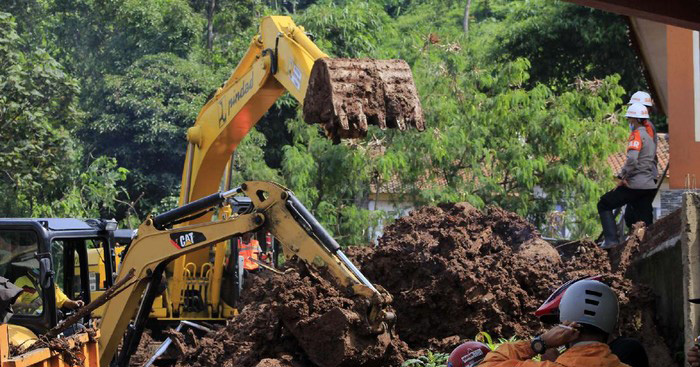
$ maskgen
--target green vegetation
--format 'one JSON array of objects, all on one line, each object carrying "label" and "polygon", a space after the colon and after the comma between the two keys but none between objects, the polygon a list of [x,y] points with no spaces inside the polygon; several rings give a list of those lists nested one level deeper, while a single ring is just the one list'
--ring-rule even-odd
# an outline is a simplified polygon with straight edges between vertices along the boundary
[{"label": "green vegetation", "polygon": [[640,66],[629,46],[624,18],[558,1],[471,0],[468,33],[463,32],[466,1],[384,0],[351,1],[339,0],[163,0],[104,2],[89,0],[9,0],[0,6],[0,211],[4,216],[104,216],[136,222],[150,212],[167,209],[176,202],[184,159],[186,131],[212,91],[231,73],[257,29],[258,18],[270,14],[288,14],[315,36],[317,44],[330,55],[341,57],[404,58],[412,66],[428,125],[425,133],[371,131],[368,140],[334,145],[301,120],[296,101],[287,96],[278,101],[237,150],[234,180],[248,179],[274,180],[291,187],[343,245],[367,242],[369,226],[388,215],[363,209],[371,186],[396,180],[404,190],[400,200],[421,204],[467,200],[477,206],[497,204],[526,216],[539,226],[545,226],[547,214],[557,206],[564,209],[575,235],[593,234],[597,229],[595,201],[612,184],[605,158],[622,147],[626,127],[616,118],[623,101],[632,89],[644,87]]}]

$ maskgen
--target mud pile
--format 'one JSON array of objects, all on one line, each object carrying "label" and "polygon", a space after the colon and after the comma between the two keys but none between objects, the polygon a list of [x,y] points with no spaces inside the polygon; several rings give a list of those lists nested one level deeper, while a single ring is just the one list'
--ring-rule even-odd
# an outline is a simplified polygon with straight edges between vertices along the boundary
[{"label": "mud pile", "polygon": [[295,261],[287,262],[291,270],[283,276],[266,272],[248,276],[241,314],[221,329],[200,340],[185,336],[184,358],[179,361],[179,366],[266,366],[400,366],[402,361],[426,350],[447,352],[466,339],[473,339],[478,332],[485,331],[495,338],[516,336],[524,338],[540,333],[546,328],[532,314],[554,289],[571,279],[600,274],[618,293],[621,311],[619,327],[620,334],[641,339],[648,351],[652,366],[674,366],[668,349],[656,330],[652,293],[643,285],[634,283],[626,273],[644,235],[644,229],[636,226],[626,245],[607,253],[588,241],[564,243],[555,248],[541,239],[536,229],[518,215],[493,207],[480,212],[466,203],[419,208],[387,228],[377,247],[353,247],[346,251],[369,279],[387,289],[394,297],[393,305],[397,318],[393,331],[377,335],[370,333],[364,318],[364,302],[353,297],[351,292],[332,283],[330,277]]},{"label": "mud pile", "polygon": [[640,338],[650,353],[652,365],[672,366],[670,354],[656,331],[653,318],[653,296],[647,288],[631,281],[625,273],[644,233],[638,226],[627,244],[609,254],[591,242],[572,242],[555,249],[542,239],[531,225],[518,216],[498,208],[489,208],[481,212],[465,203],[435,207],[424,207],[401,219],[387,229],[376,248],[363,248],[350,251],[366,276],[384,287],[393,295],[397,318],[396,331],[409,348],[448,351],[462,340],[471,339],[481,330],[497,337],[529,337],[543,331],[544,327],[532,314],[554,289],[566,281],[584,276],[602,274],[618,293],[621,310],[619,330],[623,335]]},{"label": "mud pile", "polygon": [[392,332],[386,331],[380,334],[371,333],[368,324],[362,315],[366,314],[364,301],[353,296],[350,289],[345,289],[329,281],[330,276],[321,274],[298,261],[289,261],[286,275],[280,275],[269,272],[249,275],[245,289],[244,307],[239,317],[229,321],[225,327],[197,341],[191,340],[183,344],[195,346],[185,351],[177,366],[243,366],[318,366],[322,367],[363,366],[393,366],[402,364],[405,346]]}]

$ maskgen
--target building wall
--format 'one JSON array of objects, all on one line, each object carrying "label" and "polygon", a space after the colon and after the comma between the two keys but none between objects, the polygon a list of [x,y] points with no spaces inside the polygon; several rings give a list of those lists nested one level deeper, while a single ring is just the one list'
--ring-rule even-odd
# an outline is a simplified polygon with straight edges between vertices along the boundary
[{"label": "building wall", "polygon": [[[394,218],[398,218],[402,216],[408,215],[413,208],[413,204],[408,202],[400,202],[392,199],[392,195],[384,194],[380,194],[378,195],[372,194],[367,202],[367,210],[373,210],[384,211]],[[376,226],[370,226],[369,230],[370,236],[370,242],[376,244],[377,239],[383,234],[385,223],[381,219]]]},{"label": "building wall", "polygon": [[696,74],[700,78],[698,59],[697,32],[672,26],[667,26],[668,78],[668,112],[670,151],[670,189],[696,189],[697,182],[696,178],[700,178],[700,166],[696,157],[700,157],[700,121],[696,121],[695,110],[696,100],[700,105],[700,85],[697,85],[697,94],[695,83],[700,84],[696,79]]}]

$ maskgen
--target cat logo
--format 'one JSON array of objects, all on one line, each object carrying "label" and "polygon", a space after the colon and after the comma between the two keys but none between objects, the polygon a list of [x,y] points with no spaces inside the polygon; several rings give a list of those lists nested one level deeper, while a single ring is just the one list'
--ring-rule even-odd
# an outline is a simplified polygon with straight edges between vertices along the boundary
[{"label": "cat logo", "polygon": [[206,241],[206,237],[200,232],[176,232],[170,234],[170,241],[172,245],[179,249],[181,249],[194,244]]}]

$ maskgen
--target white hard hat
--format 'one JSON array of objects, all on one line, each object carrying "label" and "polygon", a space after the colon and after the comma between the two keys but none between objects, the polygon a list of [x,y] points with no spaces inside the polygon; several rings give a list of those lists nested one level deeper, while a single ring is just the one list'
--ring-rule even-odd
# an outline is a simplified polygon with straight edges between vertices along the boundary
[{"label": "white hard hat", "polygon": [[637,91],[632,95],[628,104],[639,103],[649,107],[653,106],[653,102],[649,93],[642,91]]},{"label": "white hard hat", "polygon": [[617,297],[610,287],[599,281],[586,279],[577,282],[571,285],[565,292],[559,305],[560,321],[569,321],[594,326],[609,334],[613,331],[617,320],[619,309]]},{"label": "white hard hat", "polygon": [[632,103],[628,108],[625,116],[627,117],[640,118],[649,118],[649,114],[647,108],[643,105],[640,103]]}]

